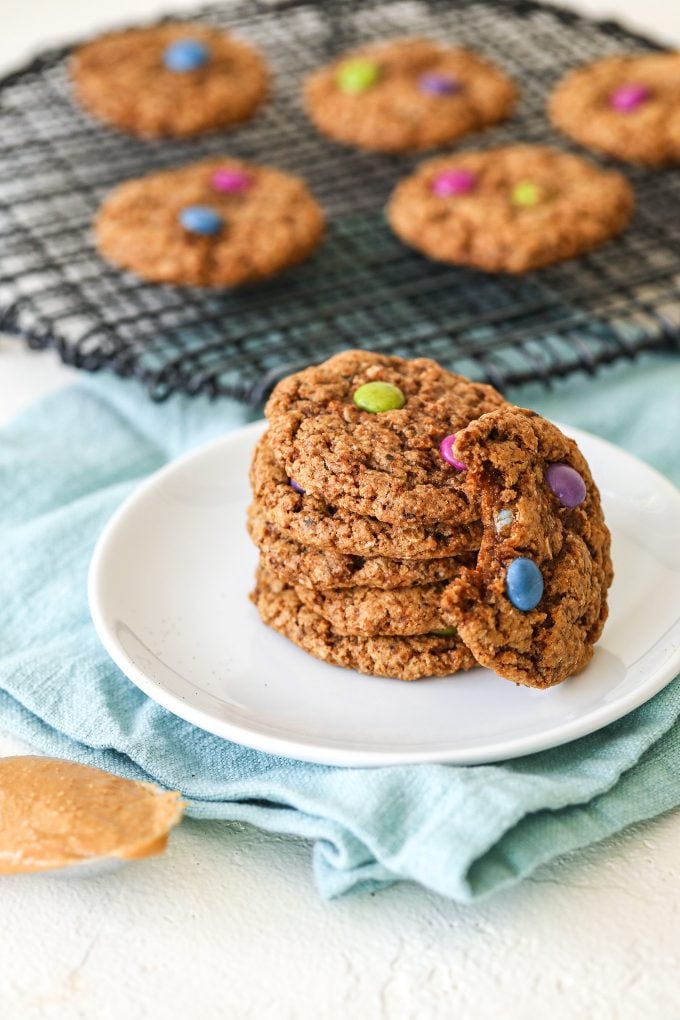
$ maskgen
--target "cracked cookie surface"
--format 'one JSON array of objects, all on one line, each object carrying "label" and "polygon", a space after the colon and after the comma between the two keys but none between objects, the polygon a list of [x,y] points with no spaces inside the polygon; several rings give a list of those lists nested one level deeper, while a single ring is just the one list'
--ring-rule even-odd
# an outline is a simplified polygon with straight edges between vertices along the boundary
[{"label": "cracked cookie surface", "polygon": [[632,216],[634,199],[632,188],[621,174],[603,170],[580,157],[544,146],[515,145],[481,152],[465,152],[428,160],[397,185],[387,207],[387,219],[400,240],[435,260],[495,272],[521,273],[572,258],[601,244],[623,230]]},{"label": "cracked cookie surface", "polygon": [[[276,386],[264,410],[269,422],[268,443],[287,474],[305,490],[339,507],[395,525],[447,523],[455,527],[479,521],[479,511],[469,495],[463,474],[442,458],[439,447],[442,440],[488,411],[507,404],[493,388],[451,373],[429,359],[406,360],[364,351],[348,351],[286,378]],[[360,387],[378,381],[397,388],[404,398],[402,408],[373,413],[356,406],[353,399]]]},{"label": "cracked cookie surface", "polygon": [[[95,222],[95,234],[98,250],[107,260],[150,281],[203,286],[235,286],[269,277],[306,258],[321,241],[324,228],[324,214],[301,179],[272,168],[223,157],[215,157],[178,169],[158,172],[119,184],[102,203]],[[219,229],[213,234],[194,233],[182,224],[182,214],[188,209],[206,209],[219,220]],[[214,182],[219,173],[248,183],[235,191],[220,191]]]},{"label": "cracked cookie surface", "polygon": [[328,621],[303,603],[294,589],[260,568],[251,598],[265,623],[309,653],[326,662],[368,674],[406,680],[415,680],[432,676],[448,676],[473,666],[475,661],[469,651],[457,637],[417,636],[406,637],[386,636],[359,637],[336,634]]},{"label": "cracked cookie surface", "polygon": [[[517,87],[493,62],[469,50],[443,46],[426,39],[406,38],[362,47],[344,54],[330,64],[314,72],[305,82],[304,95],[307,112],[319,130],[335,141],[371,150],[394,152],[424,149],[450,142],[468,133],[481,130],[506,118],[511,112],[517,97]],[[363,69],[363,74],[352,73],[355,68]]]},{"label": "cracked cookie surface", "polygon": [[[487,414],[459,434],[457,447],[468,468],[469,482],[479,493],[484,532],[476,568],[464,570],[447,588],[442,597],[443,616],[458,632],[479,663],[516,682],[535,687],[550,687],[585,668],[607,617],[607,589],[611,583],[610,536],[603,517],[599,494],[587,464],[574,441],[564,436],[557,427],[531,411],[515,407]],[[534,607],[523,612],[510,600],[507,584],[509,566],[519,558],[531,560],[540,570],[544,591]],[[585,498],[578,506],[566,507],[548,482],[546,471],[552,465],[568,466],[585,482]]]}]

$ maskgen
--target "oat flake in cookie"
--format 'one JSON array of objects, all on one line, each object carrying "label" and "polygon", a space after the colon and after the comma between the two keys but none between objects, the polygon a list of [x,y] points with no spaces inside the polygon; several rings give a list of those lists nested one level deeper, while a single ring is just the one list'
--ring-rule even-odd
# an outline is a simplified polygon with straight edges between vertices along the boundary
[{"label": "oat flake in cookie", "polygon": [[436,584],[422,585],[385,590],[364,587],[339,589],[311,590],[303,586],[295,586],[295,591],[302,603],[309,607],[328,621],[336,634],[363,636],[408,636],[412,635],[455,636],[455,630],[445,623],[442,618],[441,599],[447,582],[440,582]]},{"label": "oat flake in cookie", "polygon": [[564,436],[557,427],[529,410],[511,407],[493,412],[466,427],[457,437],[457,448],[466,465],[469,484],[479,496],[484,532],[476,568],[462,570],[446,589],[442,599],[443,614],[479,662],[504,677],[530,687],[549,687],[582,670],[589,662],[607,616],[607,591],[613,576],[610,554],[610,536],[603,517],[599,494],[586,463],[574,441]]},{"label": "oat flake in cookie", "polygon": [[582,145],[625,161],[650,165],[660,165],[680,162],[680,53],[672,52],[608,57],[580,67],[570,72],[559,81],[549,100],[549,116],[554,125]]},{"label": "oat flake in cookie", "polygon": [[568,259],[600,245],[624,229],[633,213],[634,199],[631,186],[619,173],[603,170],[579,157],[543,146],[514,145],[482,152],[466,152],[437,158],[422,164],[396,187],[386,213],[392,229],[407,244],[436,260],[495,272],[521,273]]},{"label": "oat flake in cookie", "polygon": [[491,62],[468,50],[442,46],[425,39],[399,39],[350,51],[313,74],[305,81],[304,94],[308,114],[320,131],[336,141],[366,149],[391,152],[423,149],[443,144],[503,120],[509,115],[517,97],[516,86]]},{"label": "oat flake in cookie", "polygon": [[192,136],[229,127],[250,117],[266,97],[268,88],[268,72],[263,59],[254,48],[224,32],[191,23],[173,23],[145,28],[109,33],[79,47],[72,58],[71,73],[77,98],[94,116],[122,130],[148,138]]},{"label": "oat flake in cookie", "polygon": [[147,281],[203,286],[235,286],[272,276],[305,259],[321,241],[325,223],[322,211],[301,179],[273,168],[239,161],[228,157],[215,157],[179,169],[159,172],[120,184],[102,203],[95,222],[96,243],[101,254],[114,265],[131,270]]},{"label": "oat flake in cookie", "polygon": [[426,635],[406,637],[386,636],[359,637],[336,634],[326,619],[301,602],[295,590],[260,568],[251,598],[258,610],[263,622],[315,657],[329,663],[372,675],[384,676],[404,680],[414,680],[430,676],[447,676],[472,667],[475,659],[456,635]]},{"label": "oat flake in cookie", "polygon": [[[488,411],[504,406],[506,401],[492,388],[447,371],[430,359],[407,360],[363,351],[347,351],[284,379],[274,390],[264,410],[269,420],[268,442],[279,463],[304,491],[318,495],[332,505],[395,524],[414,522],[447,522],[459,526],[479,520],[478,508],[466,489],[465,473],[456,469],[439,451],[442,441]],[[385,410],[382,397],[367,411],[357,395],[378,384],[403,394],[403,405]]]}]

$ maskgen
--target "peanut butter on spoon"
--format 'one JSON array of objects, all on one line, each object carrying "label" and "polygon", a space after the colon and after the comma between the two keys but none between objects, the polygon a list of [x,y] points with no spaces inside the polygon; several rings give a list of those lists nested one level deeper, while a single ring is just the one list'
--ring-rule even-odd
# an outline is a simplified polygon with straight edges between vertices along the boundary
[{"label": "peanut butter on spoon", "polygon": [[36,756],[0,757],[0,874],[48,871],[69,867],[106,858],[135,859],[162,853],[166,846],[169,832],[181,819],[184,807],[177,792],[165,792],[149,783],[124,779],[95,768],[63,760]]}]

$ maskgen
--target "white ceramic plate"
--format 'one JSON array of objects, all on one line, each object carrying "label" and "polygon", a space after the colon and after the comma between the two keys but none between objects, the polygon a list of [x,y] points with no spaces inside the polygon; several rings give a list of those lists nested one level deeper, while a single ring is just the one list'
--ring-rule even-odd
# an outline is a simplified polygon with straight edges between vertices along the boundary
[{"label": "white ceramic plate", "polygon": [[147,694],[176,715],[229,740],[288,757],[330,764],[358,766],[420,762],[479,763],[496,761],[556,746],[591,732],[631,711],[659,691],[680,669],[680,493],[652,469],[611,444],[574,429],[564,429],[577,440],[602,491],[607,520],[612,531],[616,577],[611,594],[610,617],[591,664],[581,675],[545,692],[519,687],[481,668],[454,677],[408,683],[365,676],[319,662],[262,624],[248,598],[257,556],[244,530],[249,459],[264,424],[255,423],[186,455],[150,478],[116,513],[101,536],[92,560],[89,582],[91,612],[101,641],[123,672]]}]

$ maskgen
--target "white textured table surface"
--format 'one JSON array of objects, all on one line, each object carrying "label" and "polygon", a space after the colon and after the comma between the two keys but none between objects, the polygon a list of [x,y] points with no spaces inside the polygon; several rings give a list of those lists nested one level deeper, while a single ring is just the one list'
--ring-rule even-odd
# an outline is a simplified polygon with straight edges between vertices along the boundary
[{"label": "white textured table surface", "polygon": [[[327,904],[320,901],[312,884],[309,846],[301,841],[272,836],[239,825],[187,822],[174,834],[166,857],[136,864],[105,878],[78,881],[19,877],[0,880],[0,1016],[5,1020],[137,1020],[164,1017],[223,1018],[410,1018],[538,1020],[580,1017],[589,1020],[676,1020],[680,1015],[680,811],[542,869],[520,887],[474,907],[460,907],[410,885]],[[0,65],[11,67],[40,46],[104,26],[190,5],[172,0],[61,0],[5,0],[0,9]],[[49,354],[35,355],[0,337],[0,419],[4,419],[40,395],[75,378]],[[680,42],[680,6],[673,0],[580,2],[587,12],[625,17],[640,27]],[[27,751],[7,736],[0,736],[0,754]]]}]

